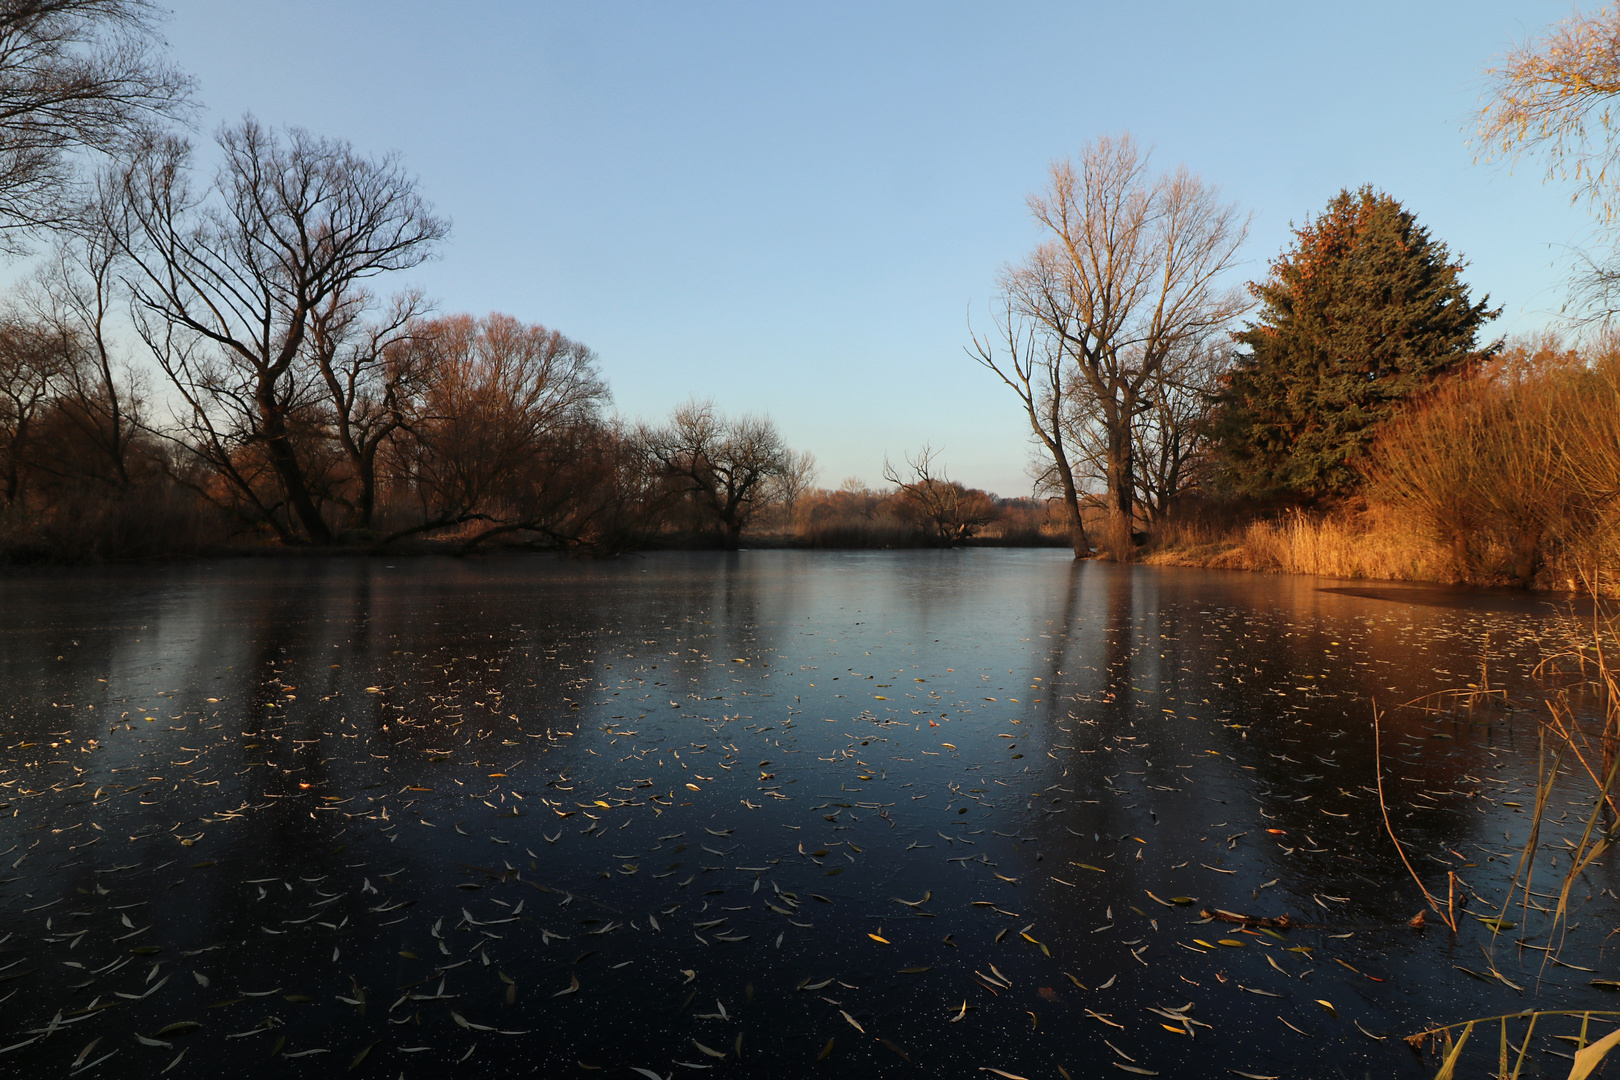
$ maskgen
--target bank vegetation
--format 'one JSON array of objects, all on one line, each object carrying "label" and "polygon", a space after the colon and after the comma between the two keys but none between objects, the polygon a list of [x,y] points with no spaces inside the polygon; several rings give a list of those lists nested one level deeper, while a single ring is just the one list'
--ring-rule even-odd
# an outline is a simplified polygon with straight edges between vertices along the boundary
[{"label": "bank vegetation", "polygon": [[[943,450],[926,444],[884,464],[882,485],[818,486],[816,462],[763,414],[727,414],[706,400],[677,403],[656,421],[619,416],[595,351],[557,329],[498,313],[440,313],[409,276],[441,251],[451,230],[397,155],[371,155],[341,139],[245,118],[218,128],[205,155],[195,143],[193,83],[164,59],[158,10],[144,0],[33,0],[0,9],[0,253],[35,258],[35,273],[0,303],[0,559],[128,559],[223,550],[391,552],[520,548],[599,556],[652,547],[1057,545],[1086,558],[1489,585],[1614,590],[1620,527],[1620,339],[1609,333],[1613,260],[1590,254],[1575,290],[1588,322],[1510,343],[1485,333],[1498,311],[1463,280],[1466,264],[1390,193],[1346,188],[1302,224],[1254,282],[1235,284],[1249,217],[1185,165],[1162,170],[1129,133],[1100,138],[1055,163],[1026,203],[1041,240],[1001,272],[990,316],[968,328],[968,356],[1029,423],[1031,494],[1008,500],[951,479]],[[1512,155],[1548,142],[1558,162],[1598,160],[1577,113],[1610,93],[1560,98],[1557,52],[1503,68],[1480,121],[1488,149]],[[1607,209],[1598,180],[1582,192]]]}]

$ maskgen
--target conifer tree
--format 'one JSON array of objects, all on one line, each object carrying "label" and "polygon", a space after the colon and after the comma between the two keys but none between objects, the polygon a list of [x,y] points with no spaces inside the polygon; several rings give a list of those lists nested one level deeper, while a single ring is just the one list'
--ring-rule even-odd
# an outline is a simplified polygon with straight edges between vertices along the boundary
[{"label": "conifer tree", "polygon": [[1378,428],[1405,401],[1443,375],[1496,352],[1498,344],[1479,351],[1476,340],[1482,325],[1498,313],[1487,308],[1488,297],[1472,304],[1460,273],[1464,267],[1395,198],[1366,186],[1357,191],[1342,190],[1319,216],[1296,229],[1294,244],[1273,262],[1268,278],[1249,287],[1260,303],[1257,319],[1234,337],[1249,350],[1227,375],[1212,418],[1222,485],[1231,494],[1262,499],[1316,499],[1345,493],[1357,485],[1356,463]]}]

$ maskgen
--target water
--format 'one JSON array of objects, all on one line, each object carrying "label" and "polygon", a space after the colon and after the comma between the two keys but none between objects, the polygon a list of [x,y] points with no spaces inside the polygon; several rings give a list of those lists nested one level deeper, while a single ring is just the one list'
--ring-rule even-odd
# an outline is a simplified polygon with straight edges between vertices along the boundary
[{"label": "water", "polygon": [[[1501,937],[1465,913],[1459,934],[1406,926],[1424,904],[1383,829],[1375,790],[1371,714],[1380,704],[1390,817],[1431,890],[1459,872],[1472,915],[1496,915],[1534,802],[1538,714],[1531,709],[1436,713],[1390,707],[1488,677],[1526,704],[1547,692],[1527,672],[1570,626],[1546,600],[1224,573],[1073,564],[1058,552],[666,554],[591,565],[534,558],[264,561],[11,574],[0,582],[0,821],[0,1068],[14,1075],[92,1067],[95,1075],[292,1075],[603,1074],[901,1075],[1058,1077],[1141,1070],[1168,1076],[1428,1076],[1435,1069],[1400,1040],[1432,1024],[1534,1008],[1610,1008],[1591,979],[1616,977],[1602,943],[1620,908],[1606,859],[1576,885],[1560,967],[1512,940],[1546,944],[1545,915]],[[1537,892],[1554,892],[1591,808],[1588,782],[1572,773],[1555,794],[1537,858]],[[1524,1075],[1563,1075],[1569,1062],[1545,1054],[1578,1020],[1540,1025]],[[1283,933],[1199,919],[1205,908],[1293,920]],[[1494,1027],[1471,1043],[1495,1062]]]}]

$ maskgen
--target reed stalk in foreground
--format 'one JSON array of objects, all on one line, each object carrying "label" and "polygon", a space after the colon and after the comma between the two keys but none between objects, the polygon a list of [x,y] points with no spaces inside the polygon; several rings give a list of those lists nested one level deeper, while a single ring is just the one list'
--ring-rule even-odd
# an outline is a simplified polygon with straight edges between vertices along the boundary
[{"label": "reed stalk in foreground", "polygon": [[1373,727],[1375,739],[1375,772],[1380,809],[1387,832],[1408,871],[1421,890],[1430,907],[1445,923],[1452,932],[1456,934],[1455,898],[1456,876],[1454,872],[1448,872],[1449,890],[1448,903],[1443,907],[1429,891],[1412,865],[1395,833],[1389,817],[1383,790],[1380,724],[1381,715],[1374,703]]},{"label": "reed stalk in foreground", "polygon": [[[1548,915],[1543,967],[1562,950],[1567,931],[1568,902],[1575,882],[1620,839],[1620,811],[1616,810],[1614,787],[1620,768],[1620,675],[1610,657],[1618,629],[1616,618],[1598,605],[1584,639],[1538,664],[1533,674],[1542,678],[1563,663],[1574,663],[1585,689],[1594,695],[1599,706],[1595,736],[1576,717],[1567,686],[1545,701],[1549,714],[1539,731],[1537,792],[1528,835],[1499,916],[1484,921],[1493,931],[1492,943],[1508,925],[1504,919],[1516,892],[1522,888],[1521,925],[1529,922],[1534,861],[1550,796],[1566,754],[1574,756],[1595,786],[1593,806],[1578,843],[1573,845],[1554,908]],[[1497,1076],[1502,1080],[1517,1080],[1538,1018],[1545,1016],[1582,1016],[1582,1023],[1568,1080],[1585,1080],[1620,1041],[1620,1027],[1592,1043],[1586,1038],[1592,1016],[1620,1017],[1618,1010],[1529,1010],[1519,1013],[1464,1021],[1433,1027],[1407,1037],[1407,1042],[1420,1051],[1433,1039],[1442,1040],[1444,1057],[1435,1080],[1452,1080],[1464,1043],[1476,1025],[1498,1021],[1501,1025]],[[1509,1020],[1528,1019],[1522,1042],[1514,1048],[1507,1037]],[[1432,906],[1436,903],[1401,850],[1402,858]],[[1378,761],[1378,715],[1375,708],[1375,757]],[[1510,1073],[1507,1067],[1510,1048],[1518,1053]],[[1609,816],[1608,828],[1598,828],[1606,810]],[[1548,767],[1549,742],[1556,744]],[[1380,763],[1379,803],[1383,803]],[[1452,1032],[1461,1029],[1454,1042]]]}]

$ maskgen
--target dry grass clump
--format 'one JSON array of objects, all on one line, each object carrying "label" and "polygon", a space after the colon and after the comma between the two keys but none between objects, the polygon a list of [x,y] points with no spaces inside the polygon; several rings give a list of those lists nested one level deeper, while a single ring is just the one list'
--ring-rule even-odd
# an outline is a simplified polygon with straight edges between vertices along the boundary
[{"label": "dry grass clump", "polygon": [[1277,518],[1251,520],[1235,524],[1212,524],[1200,521],[1166,522],[1155,530],[1150,546],[1142,561],[1161,565],[1192,565],[1216,568],[1348,578],[1395,580],[1443,580],[1444,554],[1398,515],[1379,505],[1355,511],[1344,510],[1328,513],[1289,512]]},{"label": "dry grass clump", "polygon": [[[1586,352],[1565,348],[1553,337],[1514,347],[1468,377],[1452,380],[1388,428],[1374,448],[1367,469],[1369,498],[1392,509],[1446,553],[1443,579],[1476,584],[1550,585],[1573,588],[1596,567],[1610,567],[1617,552],[1620,487],[1620,339],[1606,338]],[[1607,569],[1593,581],[1601,592],[1614,584]]]},{"label": "dry grass clump", "polygon": [[1316,516],[1295,512],[1276,520],[1251,522],[1244,532],[1244,543],[1257,567],[1279,572],[1333,577],[1396,580],[1435,580],[1442,565],[1439,551],[1404,520],[1384,507],[1374,506],[1360,512]]},{"label": "dry grass clump", "polygon": [[1620,595],[1620,336],[1603,337],[1587,349],[1568,348],[1556,337],[1548,335],[1512,347],[1488,363],[1445,382],[1386,426],[1360,467],[1367,483],[1356,504],[1216,525],[1169,521],[1157,524],[1144,561],[1356,578],[1439,581],[1458,584],[1536,587]]}]

